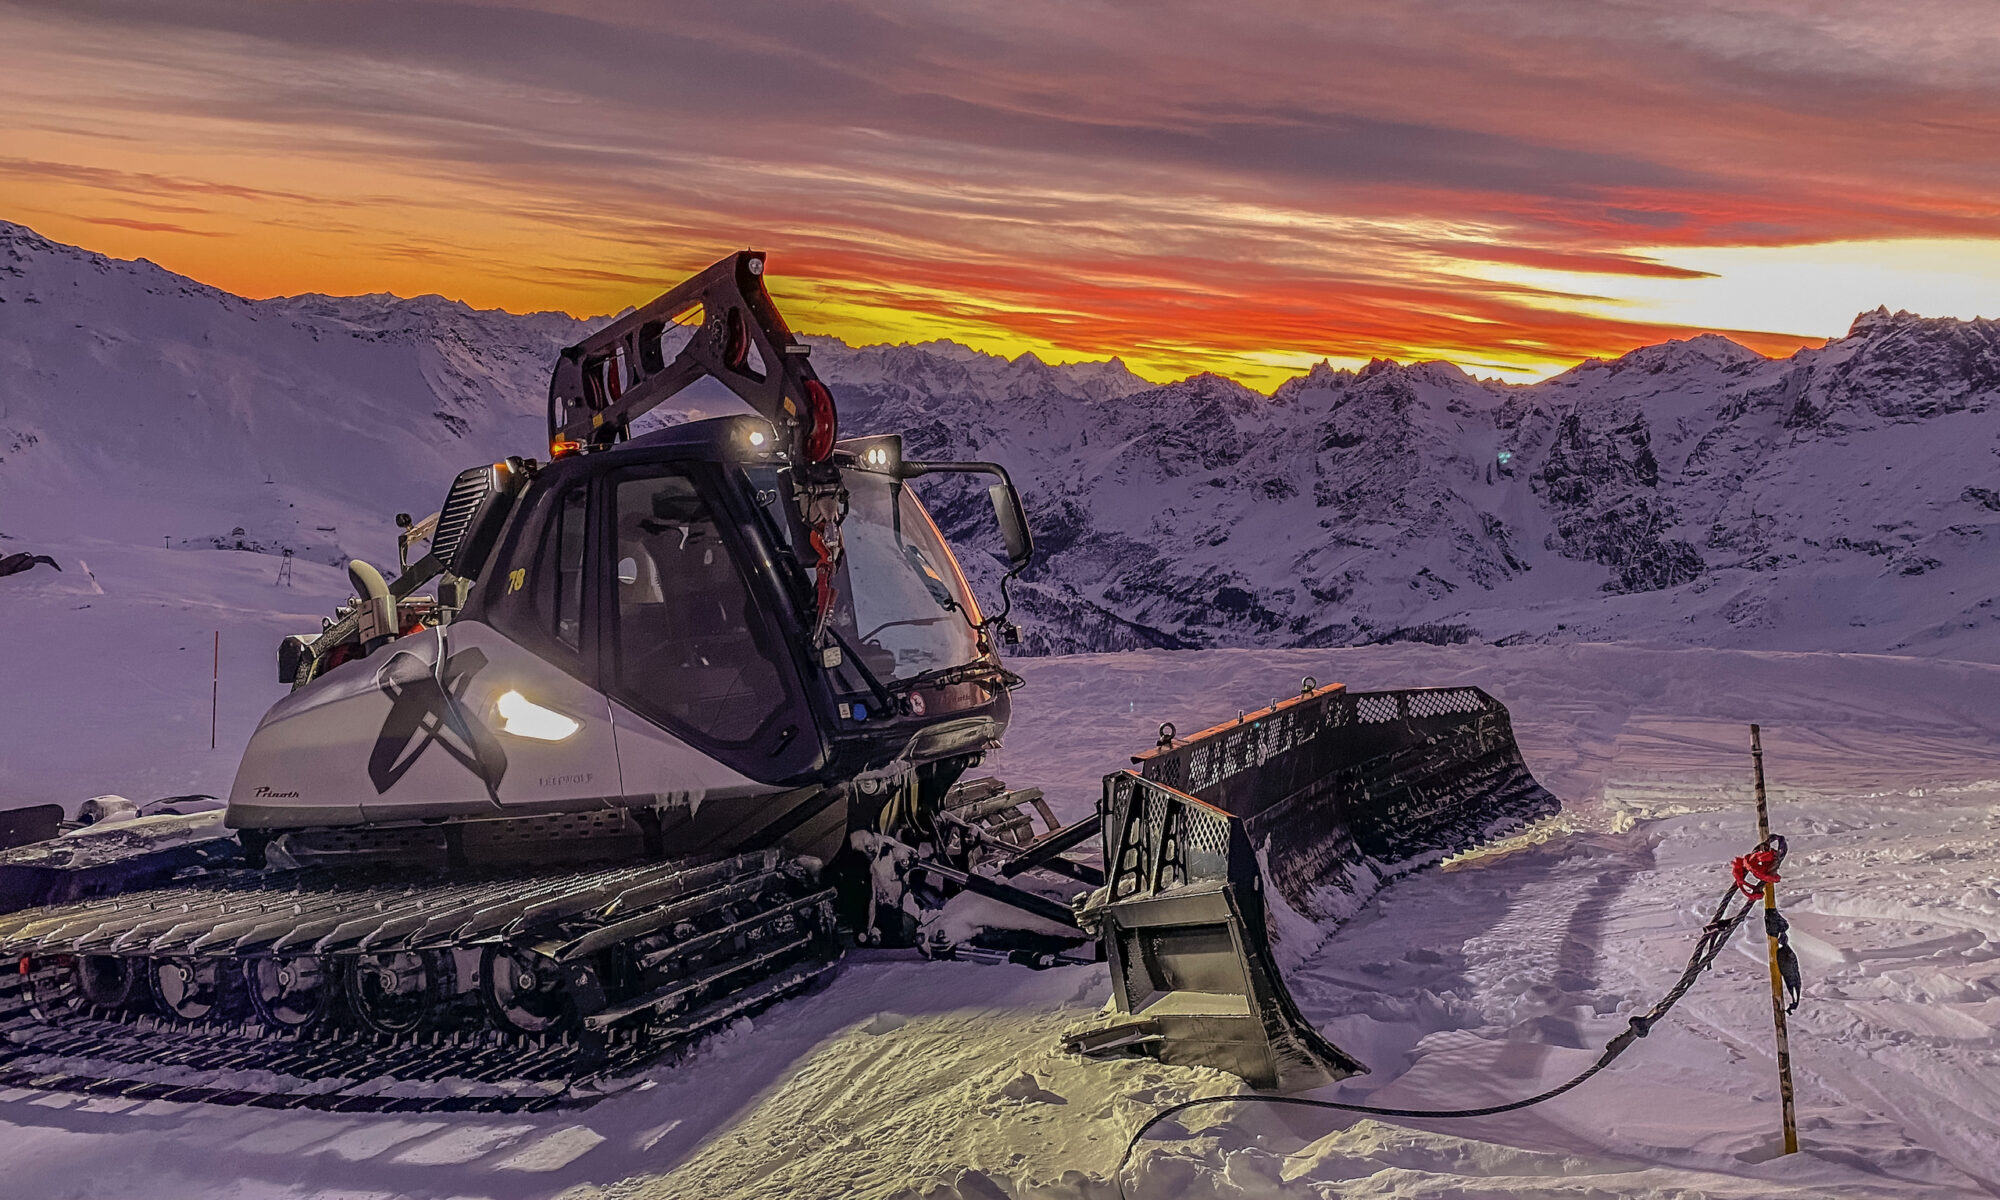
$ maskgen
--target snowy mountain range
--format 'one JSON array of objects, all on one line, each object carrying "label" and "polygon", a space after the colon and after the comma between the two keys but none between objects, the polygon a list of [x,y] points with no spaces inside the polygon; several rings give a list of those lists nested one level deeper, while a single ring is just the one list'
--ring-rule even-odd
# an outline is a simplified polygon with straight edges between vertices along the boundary
[{"label": "snowy mountain range", "polygon": [[[1847,337],[1773,361],[1714,334],[1645,348],[1525,387],[1475,380],[1448,364],[1376,362],[1357,372],[1318,367],[1265,396],[1211,375],[1104,399],[1066,396],[1052,386],[995,400],[911,387],[848,384],[877,402],[865,410],[872,424],[911,431],[914,453],[959,456],[982,448],[1026,480],[1046,558],[1026,601],[1048,650],[1121,645],[1336,645],[1385,640],[1656,640],[1777,649],[1889,650],[1989,658],[1999,580],[1989,548],[2000,524],[2000,324],[1875,312],[1859,316]],[[1079,613],[1104,622],[1079,644],[1065,641]]]},{"label": "snowy mountain range", "polygon": [[[2000,515],[2000,321],[1931,319],[1877,309],[1827,345],[1773,361],[1714,334],[1652,346],[1523,387],[1473,379],[1449,364],[1375,362],[1356,372],[1320,365],[1265,395],[1211,374],[1156,387],[1114,361],[1052,366],[1030,355],[1010,360],[949,343],[858,347],[814,337],[814,364],[838,395],[848,432],[903,431],[911,456],[997,459],[1023,485],[1041,556],[1015,594],[1029,652],[1224,645],[1325,646],[1385,641],[1649,640],[1755,648],[1891,651],[1996,660]],[[563,315],[480,311],[436,296],[245,300],[144,263],[113,260],[0,224],[0,548],[77,538],[278,555],[287,547],[306,562],[389,558],[393,512],[430,512],[459,468],[541,445],[548,364],[591,326]],[[990,512],[978,492],[927,479],[921,487],[987,594],[998,574]]]}]

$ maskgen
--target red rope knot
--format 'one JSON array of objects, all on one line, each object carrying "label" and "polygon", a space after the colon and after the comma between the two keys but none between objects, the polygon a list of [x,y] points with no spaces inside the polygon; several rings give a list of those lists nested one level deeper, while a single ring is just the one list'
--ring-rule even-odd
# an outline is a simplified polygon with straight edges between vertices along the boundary
[{"label": "red rope knot", "polygon": [[1746,897],[1756,899],[1764,895],[1764,885],[1781,881],[1779,869],[1786,852],[1784,838],[1774,835],[1747,854],[1733,859],[1732,866],[1735,886]]}]

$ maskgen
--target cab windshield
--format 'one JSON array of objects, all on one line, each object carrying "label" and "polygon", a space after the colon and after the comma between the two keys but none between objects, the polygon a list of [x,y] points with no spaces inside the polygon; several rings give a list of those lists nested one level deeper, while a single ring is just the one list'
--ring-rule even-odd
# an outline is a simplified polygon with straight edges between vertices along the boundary
[{"label": "cab windshield", "polygon": [[981,618],[962,575],[936,527],[907,484],[881,474],[849,470],[843,477],[851,500],[841,531],[844,549],[836,580],[837,601],[832,626],[878,679],[885,683],[976,661],[979,652],[973,627]]},{"label": "cab windshield", "polygon": [[[968,664],[980,658],[974,626],[982,619],[961,572],[930,517],[907,484],[883,474],[852,470],[842,472],[850,503],[840,529],[844,552],[834,580],[836,599],[830,626],[842,645],[883,685],[909,679],[921,673]],[[780,491],[751,472],[758,497],[781,530],[791,526],[776,509]],[[802,547],[796,556],[810,576],[814,558]]]}]

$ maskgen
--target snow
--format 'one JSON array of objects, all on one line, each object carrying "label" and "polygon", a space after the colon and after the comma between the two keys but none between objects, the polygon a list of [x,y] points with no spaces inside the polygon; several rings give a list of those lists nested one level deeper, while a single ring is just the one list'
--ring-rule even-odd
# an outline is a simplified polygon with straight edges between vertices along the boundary
[{"label": "snow", "polygon": [[[349,590],[344,573],[323,563],[295,561],[293,587],[274,586],[277,559],[266,555],[135,546],[92,537],[38,539],[68,564],[61,574],[44,569],[6,579],[7,633],[0,679],[6,753],[0,755],[0,806],[61,802],[72,815],[83,799],[110,791],[143,802],[160,796],[194,793],[226,796],[241,751],[263,712],[288,690],[277,679],[276,645],[287,633],[312,632]],[[211,690],[218,699],[215,750],[210,748]],[[214,682],[216,635],[220,635],[220,683]]]},{"label": "snow", "polygon": [[[1303,675],[1358,688],[1474,683],[1508,704],[1529,765],[1567,810],[1530,833],[1391,885],[1289,974],[1305,1014],[1372,1071],[1324,1094],[1409,1107],[1513,1099],[1572,1073],[1675,978],[1733,857],[1752,843],[1746,723],[1763,723],[1776,826],[1794,846],[1782,891],[1808,983],[1793,1029],[1804,1154],[1780,1158],[1762,948],[1744,938],[1659,1029],[1583,1088],[1535,1110],[1472,1121],[1390,1121],[1246,1105],[1197,1109],[1141,1147],[1127,1181],[1131,1196],[1990,1196],[2000,1191],[2000,897],[1991,866],[2000,843],[2000,667],[1991,632],[1993,322],[1933,322],[1884,311],[1823,350],[1774,363],[1715,337],[1651,348],[1526,389],[1496,388],[1435,365],[1313,372],[1269,398],[1209,376],[1153,389],[1115,363],[1053,366],[945,345],[814,349],[852,419],[908,426],[918,452],[990,451],[1023,479],[1049,556],[1023,602],[1038,647],[1363,640],[1407,625],[1466,625],[1475,644],[1135,651],[1014,660],[1028,682],[992,771],[1076,819],[1163,720],[1192,731],[1295,692]],[[0,228],[0,537],[63,563],[0,580],[0,805],[225,791],[254,722],[279,695],[274,648],[282,634],[313,630],[348,589],[336,559],[392,556],[390,513],[429,511],[458,468],[536,446],[548,358],[583,325],[382,296],[246,302],[143,264],[118,263]],[[596,1106],[527,1117],[414,1118],[223,1109],[0,1089],[0,1169],[10,1197],[47,1198],[563,1197],[570,1200],[757,1196],[1104,1200],[1127,1136],[1160,1105],[1243,1090],[1219,1072],[1067,1057],[1059,1035],[1102,1017],[1106,972],[877,959],[852,961],[824,989],[738,1023]],[[1698,546],[1700,577],[1650,591],[1603,592],[1607,581],[1675,568],[1674,542]],[[1587,536],[1619,513],[1660,518],[1613,545]],[[209,747],[210,655],[222,633],[214,750]],[[291,586],[276,583],[283,546],[295,550]],[[1348,625],[1294,629],[1317,612]]]},{"label": "snow", "polygon": [[[1356,686],[1476,682],[1509,704],[1530,766],[1567,801],[1566,813],[1527,835],[1392,885],[1289,976],[1306,1016],[1372,1071],[1320,1094],[1409,1107],[1509,1100],[1573,1073],[1674,979],[1727,875],[1727,861],[1754,841],[1745,720],[1762,720],[1776,827],[1793,841],[1782,897],[1794,922],[1808,990],[1792,1025],[1804,1153],[1780,1158],[1762,945],[1741,939],[1660,1028],[1580,1090],[1531,1111],[1470,1121],[1386,1121],[1240,1105],[1198,1110],[1155,1131],[1127,1176],[1132,1196],[1973,1196],[2000,1187],[2000,1087],[1993,1083],[2000,1004],[2000,895],[1989,868],[2000,837],[2000,777],[1990,753],[2000,721],[2000,666],[1911,658],[1583,645],[1496,648],[1399,645],[1342,650],[1153,652],[1020,661],[1029,684],[996,771],[1016,786],[1042,786],[1066,819],[1088,811],[1100,776],[1168,719],[1188,729],[1289,692],[1303,673]],[[589,1109],[524,1117],[403,1118],[114,1104],[23,1092],[0,1095],[0,1162],[18,1196],[466,1197],[1109,1197],[1108,1174],[1131,1131],[1158,1106],[1242,1089],[1219,1072],[1067,1057],[1059,1035],[1099,1018],[1110,991],[1103,967],[1027,968],[875,959],[847,966],[827,988],[742,1022]]]},{"label": "snow", "polygon": [[[1051,365],[1027,354],[1011,360],[945,343],[857,347],[813,337],[813,363],[837,395],[846,432],[904,432],[911,456],[998,460],[1021,485],[1041,553],[1016,590],[1029,653],[1153,647],[1328,645],[1404,640],[1613,641],[1994,658],[2000,497],[1993,484],[2000,388],[2000,324],[1874,312],[1825,346],[1770,360],[1714,334],[1647,347],[1525,387],[1475,380],[1448,364],[1375,362],[1357,373],[1317,367],[1264,395],[1209,374],[1154,387],[1114,362]],[[146,264],[111,261],[0,221],[0,546],[55,553],[69,573],[126,549],[239,549],[266,561],[240,571],[274,578],[286,547],[305,565],[392,558],[390,515],[431,511],[458,470],[541,447],[549,362],[592,324],[559,315],[480,311],[436,297],[308,297],[247,301]],[[990,603],[1000,543],[982,487],[938,476],[919,483]],[[741,406],[690,391],[654,417],[664,422]]]}]

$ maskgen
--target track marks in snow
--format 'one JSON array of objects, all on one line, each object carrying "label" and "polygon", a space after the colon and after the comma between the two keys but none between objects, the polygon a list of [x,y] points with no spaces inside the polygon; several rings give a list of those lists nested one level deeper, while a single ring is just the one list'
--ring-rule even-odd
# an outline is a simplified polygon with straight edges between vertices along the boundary
[{"label": "track marks in snow", "polygon": [[[1331,1093],[1416,1106],[1513,1099],[1570,1075],[1675,979],[1735,856],[1751,843],[1746,720],[1763,719],[1778,829],[1794,838],[1782,894],[1797,925],[1809,996],[1794,1020],[1806,1154],[1779,1159],[1766,968],[1758,945],[1744,936],[1655,1033],[1583,1088],[1533,1111],[1469,1122],[1394,1122],[1245,1105],[1198,1111],[1143,1146],[1130,1179],[1134,1199],[1344,1197],[1960,1197],[2000,1195],[1999,898],[1991,866],[2000,842],[1992,750],[2000,725],[2000,668],[1899,659],[1581,647],[1390,647],[1353,650],[1106,656],[1019,664],[1030,680],[1000,773],[1018,786],[1045,786],[1064,817],[1088,812],[1102,775],[1169,718],[1190,729],[1288,691],[1302,673],[1373,687],[1476,682],[1509,703],[1530,765],[1569,810],[1526,836],[1393,885],[1292,976],[1302,1004],[1330,1037],[1375,1069]],[[228,1111],[0,1093],[0,1152],[11,1195],[110,1200],[182,1194],[237,1200],[461,1196],[495,1200],[715,1200],[768,1196],[923,1200],[1109,1200],[1109,1173],[1131,1130],[1161,1105],[1241,1090],[1231,1076],[1142,1062],[1090,1063],[1060,1054],[1057,1036],[1096,1017],[1109,991],[1102,968],[1024,969],[943,963],[853,963],[826,989],[739,1023],[633,1089],[579,1114],[458,1119],[425,1134],[424,1119]]]}]

